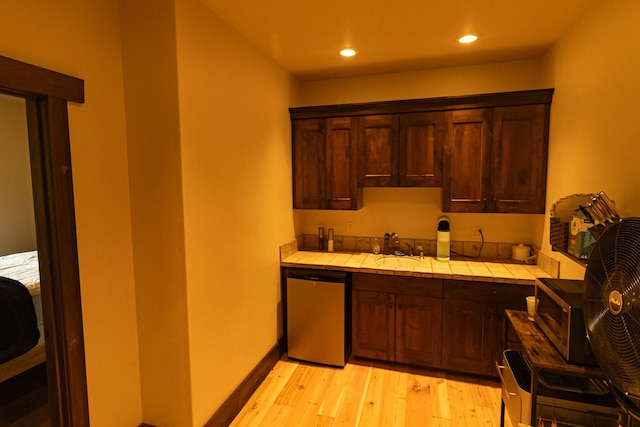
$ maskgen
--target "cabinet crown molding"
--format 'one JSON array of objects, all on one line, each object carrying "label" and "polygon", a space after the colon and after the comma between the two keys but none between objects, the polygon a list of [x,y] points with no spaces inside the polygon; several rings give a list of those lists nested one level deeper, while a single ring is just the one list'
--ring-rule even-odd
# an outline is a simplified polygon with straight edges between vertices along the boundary
[{"label": "cabinet crown molding", "polygon": [[449,110],[539,104],[551,104],[554,88],[532,90],[444,97],[373,102],[300,107],[289,108],[291,120],[314,118],[369,115],[437,111],[445,111]]}]

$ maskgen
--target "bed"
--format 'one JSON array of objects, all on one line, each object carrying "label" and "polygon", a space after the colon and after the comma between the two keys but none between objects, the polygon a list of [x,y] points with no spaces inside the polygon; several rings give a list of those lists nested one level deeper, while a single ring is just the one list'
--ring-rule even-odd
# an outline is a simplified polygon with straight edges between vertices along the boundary
[{"label": "bed", "polygon": [[[21,354],[0,363],[0,382],[4,381],[41,363],[46,359],[45,351],[40,290],[40,278],[37,251],[30,251],[0,256],[0,276],[4,285],[16,286],[15,281],[19,282],[31,295],[39,337],[32,347],[33,331],[30,335],[30,340],[28,344],[22,344]],[[27,326],[31,327],[32,313],[25,313],[25,317],[29,319]],[[15,289],[18,293],[27,294],[21,289]],[[0,325],[4,329],[8,325]],[[24,352],[26,346],[31,347]],[[6,310],[7,304],[4,304]]]}]

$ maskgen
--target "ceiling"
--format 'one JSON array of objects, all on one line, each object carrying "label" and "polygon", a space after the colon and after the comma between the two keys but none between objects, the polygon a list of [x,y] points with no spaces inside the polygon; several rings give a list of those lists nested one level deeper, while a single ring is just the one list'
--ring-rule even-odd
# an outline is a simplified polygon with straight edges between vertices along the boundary
[{"label": "ceiling", "polygon": [[[538,58],[597,0],[320,0],[200,0],[220,17],[279,64],[301,80],[311,80],[476,64]],[[478,34],[478,41],[470,45],[461,45],[456,40],[467,32]],[[337,52],[346,47],[355,48],[359,54],[351,58],[342,58]]]}]

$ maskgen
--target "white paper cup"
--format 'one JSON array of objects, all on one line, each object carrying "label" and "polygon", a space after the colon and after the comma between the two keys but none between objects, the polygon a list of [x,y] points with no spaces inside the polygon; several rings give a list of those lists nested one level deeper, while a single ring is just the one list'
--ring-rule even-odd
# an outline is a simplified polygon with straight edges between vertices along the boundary
[{"label": "white paper cup", "polygon": [[535,298],[535,296],[527,296],[526,299],[528,316],[529,320],[534,320],[534,315],[537,308],[538,301],[540,301]]}]

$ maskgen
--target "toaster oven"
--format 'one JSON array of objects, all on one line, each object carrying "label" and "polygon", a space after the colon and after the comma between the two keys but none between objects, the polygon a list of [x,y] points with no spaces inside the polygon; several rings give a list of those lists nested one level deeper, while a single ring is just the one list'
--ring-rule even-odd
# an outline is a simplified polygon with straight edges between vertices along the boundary
[{"label": "toaster oven", "polygon": [[583,298],[584,286],[583,281],[577,280],[546,278],[537,278],[535,284],[535,295],[538,300],[538,305],[534,317],[535,322],[567,362],[584,365],[597,365],[592,353],[588,339],[583,314]]}]

